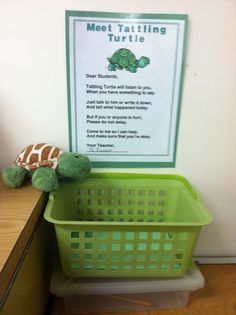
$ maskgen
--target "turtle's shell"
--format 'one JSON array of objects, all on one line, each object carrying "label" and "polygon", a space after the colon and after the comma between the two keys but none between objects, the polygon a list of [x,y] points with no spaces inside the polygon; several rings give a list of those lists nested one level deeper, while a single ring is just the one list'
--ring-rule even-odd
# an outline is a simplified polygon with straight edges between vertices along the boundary
[{"label": "turtle's shell", "polygon": [[115,52],[109,60],[112,64],[125,68],[135,66],[137,61],[135,55],[129,49],[121,48]]},{"label": "turtle's shell", "polygon": [[62,153],[62,151],[58,148],[52,145],[44,143],[38,143],[40,144],[31,145],[27,146],[18,156],[13,164],[16,165],[20,166],[30,171],[30,170],[34,170],[40,167],[47,167],[51,168],[56,169],[56,168],[58,164],[58,158]]}]

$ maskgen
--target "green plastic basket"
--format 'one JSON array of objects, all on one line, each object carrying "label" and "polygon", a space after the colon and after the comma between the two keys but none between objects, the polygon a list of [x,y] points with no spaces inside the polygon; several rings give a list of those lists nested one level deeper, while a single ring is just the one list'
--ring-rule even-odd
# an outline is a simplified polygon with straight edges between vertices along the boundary
[{"label": "green plastic basket", "polygon": [[104,174],[99,173],[90,175],[88,179],[81,183],[61,183],[56,191],[50,193],[49,200],[44,215],[45,219],[54,224],[55,228],[62,269],[67,276],[74,277],[180,277],[186,272],[191,262],[192,254],[199,233],[202,226],[210,223],[212,219],[207,209],[189,183],[182,177],[174,175],[161,175],[108,173]]}]

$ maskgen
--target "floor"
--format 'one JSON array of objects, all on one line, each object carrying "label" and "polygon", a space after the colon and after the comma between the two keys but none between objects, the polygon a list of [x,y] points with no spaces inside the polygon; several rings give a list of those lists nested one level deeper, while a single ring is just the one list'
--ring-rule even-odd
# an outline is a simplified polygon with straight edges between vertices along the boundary
[{"label": "floor", "polygon": [[[206,284],[205,288],[193,292],[189,300],[188,307],[179,309],[173,309],[153,311],[117,313],[99,313],[99,315],[170,315],[236,315],[236,264],[230,264],[228,265],[200,265],[199,268],[205,278]],[[66,315],[64,308],[63,299],[55,298],[54,299],[50,315]],[[96,315],[90,313],[88,315]]]}]

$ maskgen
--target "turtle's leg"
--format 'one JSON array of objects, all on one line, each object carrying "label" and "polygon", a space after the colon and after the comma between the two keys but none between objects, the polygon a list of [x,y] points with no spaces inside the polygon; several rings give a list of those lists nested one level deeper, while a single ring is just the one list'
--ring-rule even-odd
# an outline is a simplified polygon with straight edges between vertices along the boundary
[{"label": "turtle's leg", "polygon": [[21,186],[25,179],[27,172],[28,171],[19,166],[9,166],[2,171],[2,176],[4,183],[8,186],[12,188],[16,188],[20,186]]},{"label": "turtle's leg", "polygon": [[33,187],[39,190],[46,191],[44,192],[49,192],[56,189],[58,184],[58,180],[57,177],[56,172],[54,169],[46,167],[39,167],[34,173],[32,177],[32,183]]},{"label": "turtle's leg", "polygon": [[108,70],[111,71],[116,71],[116,66],[114,64],[110,63],[108,67]]},{"label": "turtle's leg", "polygon": [[137,67],[135,66],[133,66],[128,69],[126,69],[132,73],[136,73],[137,71]]}]

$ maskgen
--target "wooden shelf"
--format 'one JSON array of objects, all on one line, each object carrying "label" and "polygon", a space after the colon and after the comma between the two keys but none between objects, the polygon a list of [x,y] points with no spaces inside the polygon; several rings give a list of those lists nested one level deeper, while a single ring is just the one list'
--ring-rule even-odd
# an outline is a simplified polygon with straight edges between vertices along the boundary
[{"label": "wooden shelf", "polygon": [[47,195],[33,188],[30,183],[26,183],[21,187],[17,189],[11,189],[5,186],[0,179],[0,284],[0,301],[1,301],[7,289],[19,262],[38,221],[47,200]]}]

